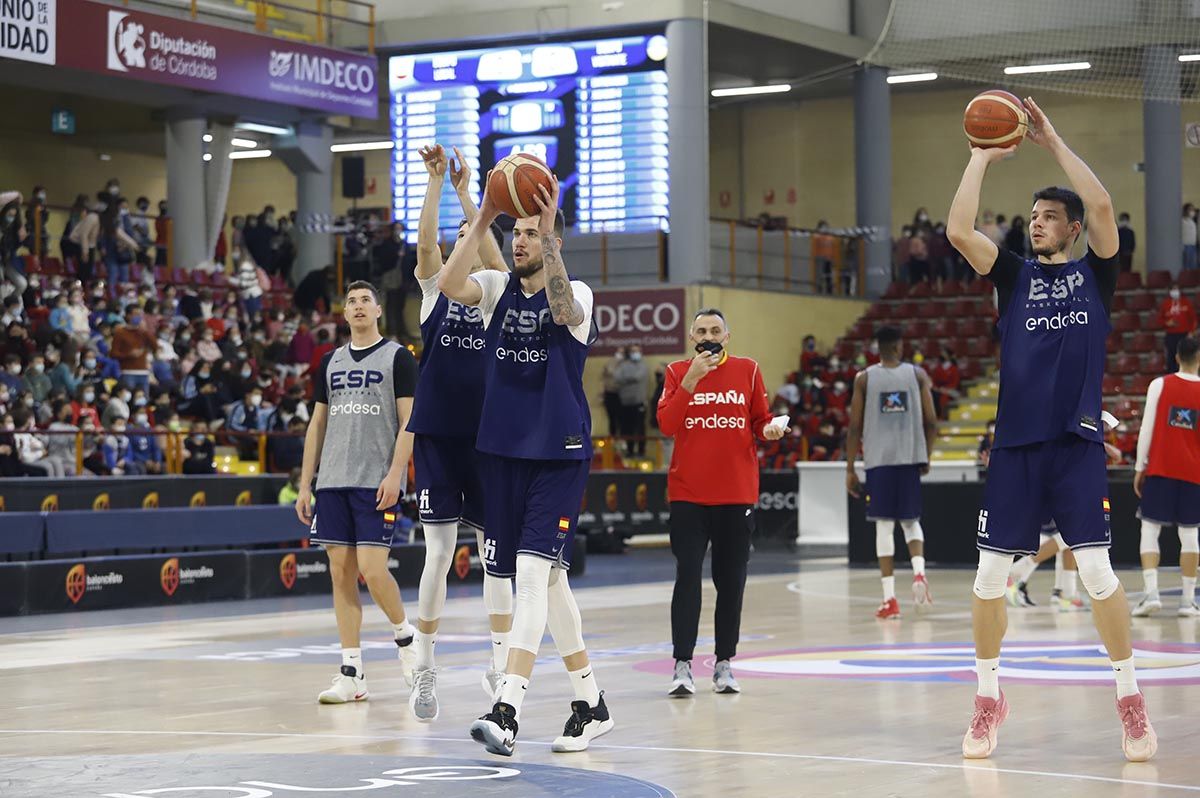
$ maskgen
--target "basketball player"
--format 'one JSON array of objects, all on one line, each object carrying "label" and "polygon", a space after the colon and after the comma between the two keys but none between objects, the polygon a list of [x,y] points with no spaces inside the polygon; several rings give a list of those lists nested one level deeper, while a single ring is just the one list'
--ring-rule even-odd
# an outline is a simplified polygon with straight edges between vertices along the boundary
[{"label": "basketball player", "polygon": [[[392,624],[405,680],[411,685],[415,662],[414,627],[408,622],[398,587],[387,565],[413,445],[412,434],[404,429],[411,412],[417,379],[417,363],[407,349],[381,337],[377,325],[382,312],[376,289],[366,281],[354,281],[347,287],[344,315],[351,331],[351,342],[324,355],[314,382],[315,405],[306,436],[299,492],[295,507],[301,521],[311,525],[310,540],[325,547],[330,561],[334,607],[342,650],[342,666],[331,687],[319,694],[319,702],[332,704],[362,701],[368,697],[360,645],[362,615],[358,579],[361,573],[373,598]],[[315,514],[312,505],[312,478],[318,466]]]},{"label": "basketball player", "polygon": [[1144,595],[1131,613],[1137,617],[1149,616],[1163,608],[1158,589],[1159,537],[1162,525],[1174,524],[1179,528],[1182,589],[1178,617],[1200,618],[1200,609],[1195,600],[1198,562],[1200,558],[1200,432],[1200,343],[1194,336],[1185,338],[1179,343],[1176,356],[1179,368],[1177,373],[1154,379],[1148,390],[1142,426],[1139,434],[1134,488],[1141,501],[1138,513],[1141,523],[1140,553],[1145,586]]},{"label": "basketball player", "polygon": [[1039,549],[1035,555],[1022,557],[1012,564],[1005,594],[1009,604],[1015,607],[1031,607],[1037,605],[1028,594],[1027,582],[1039,565],[1053,557],[1055,564],[1055,586],[1051,594],[1051,604],[1060,612],[1086,611],[1087,607],[1078,596],[1077,567],[1074,556],[1059,532],[1052,517],[1041,525]]},{"label": "basketball player", "polygon": [[[1008,704],[998,685],[1000,648],[1006,627],[1005,587],[1013,555],[1036,552],[1040,523],[1052,516],[1076,558],[1082,582],[1091,597],[1095,625],[1111,660],[1117,684],[1117,710],[1123,726],[1123,751],[1130,761],[1148,761],[1158,745],[1135,676],[1127,599],[1109,560],[1110,533],[1105,450],[1102,444],[1101,390],[1110,308],[1118,272],[1118,234],[1110,195],[1085,163],[1068,148],[1037,104],[1028,98],[1029,139],[1047,150],[1062,168],[1074,189],[1049,188],[1036,192],[1029,226],[1035,259],[1028,260],[1002,249],[974,228],[983,180],[989,166],[1015,149],[973,149],[949,213],[948,237],[977,273],[988,277],[998,289],[1001,339],[1000,392],[995,436],[976,535],[980,554],[972,604],[978,686],[973,715],[961,747],[966,758],[987,758],[996,748],[998,729],[1008,715]],[[1083,258],[1071,260],[1071,248],[1080,236],[1085,209],[1090,216],[1088,251]]]},{"label": "basketball player", "polygon": [[513,232],[513,272],[509,275],[489,270],[469,274],[472,257],[499,212],[486,191],[481,210],[439,274],[439,289],[451,300],[480,309],[487,332],[485,388],[477,445],[484,468],[486,535],[482,555],[486,571],[496,577],[517,579],[506,675],[492,710],[471,725],[471,736],[494,754],[511,756],[515,747],[519,714],[542,637],[548,624],[577,696],[563,733],[551,746],[557,752],[585,750],[592,739],[611,730],[613,722],[597,685],[582,637],[580,613],[568,584],[567,571],[592,455],[590,413],[581,378],[592,332],[592,292],[586,284],[569,279],[561,256],[562,214],[558,211],[559,185],[552,177],[552,192],[543,188],[537,202],[541,215],[517,220]]},{"label": "basketball player", "polygon": [[[437,290],[437,277],[443,265],[438,240],[439,206],[447,168],[466,217],[460,225],[458,239],[465,237],[467,225],[478,213],[469,194],[470,168],[456,148],[457,163],[451,163],[440,144],[419,150],[430,178],[419,222],[416,275],[422,294],[420,317],[422,340],[421,373],[408,430],[414,434],[415,486],[427,554],[419,586],[415,673],[409,707],[418,721],[431,722],[438,717],[434,647],[447,592],[446,581],[456,547],[460,524],[473,530],[483,551],[483,489],[474,446],[483,396],[484,332],[480,310],[449,301]],[[484,603],[491,629],[492,657],[483,681],[484,690],[493,698],[498,691],[507,655],[507,636],[511,627],[512,597],[510,581],[484,574]],[[485,267],[507,272],[501,253],[502,233],[494,223],[474,254],[469,268],[473,273]]]},{"label": "basketball player", "polygon": [[876,523],[876,550],[881,572],[883,602],[874,615],[881,620],[901,617],[894,584],[894,526],[899,522],[910,554],[913,571],[912,590],[916,606],[921,609],[933,603],[926,577],[921,524],[921,475],[928,473],[930,456],[937,433],[937,417],[932,398],[932,381],[922,368],[902,361],[902,338],[898,328],[885,326],[875,332],[881,361],[856,374],[846,446],[846,489],[855,497],[862,496],[862,485],[855,470],[855,459],[862,444],[866,475],[868,504],[867,519]]},{"label": "basketball player", "polygon": [[657,413],[661,432],[675,440],[668,477],[671,549],[676,559],[676,579],[672,596],[671,621],[676,673],[668,695],[688,698],[696,693],[691,667],[701,610],[702,572],[706,551],[712,546],[712,580],[718,592],[714,617],[716,640],[713,691],[729,695],[741,692],[730,666],[739,640],[742,604],[754,525],[753,512],[759,498],[759,469],[755,437],[777,441],[787,433],[786,423],[773,423],[761,372],[754,359],[730,356],[725,348],[731,334],[722,313],[713,307],[698,311],[690,332],[697,356],[669,364]]}]

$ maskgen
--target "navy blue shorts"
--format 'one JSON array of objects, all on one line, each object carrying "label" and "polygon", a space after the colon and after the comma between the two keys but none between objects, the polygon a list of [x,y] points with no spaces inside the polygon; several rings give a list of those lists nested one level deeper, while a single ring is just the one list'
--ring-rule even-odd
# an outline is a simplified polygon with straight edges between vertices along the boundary
[{"label": "navy blue shorts", "polygon": [[993,449],[988,467],[983,506],[977,520],[977,548],[1004,554],[1035,554],[1039,546],[1039,533],[1048,518],[1053,520],[1067,545],[1073,549],[1110,546],[1111,540],[1106,455],[1102,445],[1070,434],[1059,439],[1017,447]]},{"label": "navy blue shorts", "polygon": [[414,438],[415,484],[420,520],[424,523],[438,524],[460,522],[480,530],[484,528],[483,486],[479,471],[478,457],[473,438],[460,438],[416,434]]},{"label": "navy blue shorts", "polygon": [[515,576],[517,554],[529,554],[552,561],[557,568],[569,568],[577,520],[581,508],[591,462],[584,460],[524,460],[480,453],[481,472],[486,485],[484,546],[481,555],[486,572],[495,577],[505,578]]},{"label": "navy blue shorts", "polygon": [[387,511],[377,510],[376,489],[348,488],[317,490],[316,495],[316,505],[314,518],[310,530],[310,542],[319,544],[355,546],[366,545],[390,548],[400,512],[399,505]]},{"label": "navy blue shorts", "polygon": [[1200,484],[1164,477],[1150,476],[1145,479],[1142,490],[1142,497],[1138,512],[1138,518],[1162,525],[1200,526]]},{"label": "navy blue shorts", "polygon": [[866,470],[867,521],[907,521],[920,519],[922,509],[920,481],[922,465],[876,466]]}]

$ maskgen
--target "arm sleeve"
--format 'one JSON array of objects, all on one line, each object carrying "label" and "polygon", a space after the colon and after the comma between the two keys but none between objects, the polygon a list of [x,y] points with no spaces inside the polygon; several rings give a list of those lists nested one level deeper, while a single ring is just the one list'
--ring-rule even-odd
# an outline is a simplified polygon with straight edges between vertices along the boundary
[{"label": "arm sleeve", "polygon": [[675,366],[671,365],[667,368],[663,394],[658,403],[657,414],[660,430],[665,435],[672,437],[676,435],[681,428],[692,394],[681,387],[681,379]]},{"label": "arm sleeve", "polygon": [[569,329],[573,336],[582,343],[586,345],[590,334],[594,302],[594,296],[592,290],[585,283],[576,280],[571,282],[572,292],[576,301],[580,306],[583,312],[583,320],[577,325],[571,326]]},{"label": "arm sleeve", "polygon": [[416,360],[406,347],[400,347],[396,353],[393,368],[394,398],[403,398],[414,397],[418,378],[418,365]]},{"label": "arm sleeve", "polygon": [[756,362],[753,369],[752,386],[752,394],[750,398],[750,408],[751,430],[755,439],[760,439],[764,426],[771,421],[772,417],[769,400],[760,368]]},{"label": "arm sleeve", "polygon": [[507,285],[509,278],[508,274],[490,270],[484,270],[470,275],[469,279],[474,280],[480,287],[482,291],[482,297],[478,306],[484,318],[485,327],[489,325],[491,317]]},{"label": "arm sleeve", "polygon": [[419,318],[420,323],[424,324],[435,308],[440,293],[437,288],[438,278],[436,275],[428,279],[416,278],[420,288],[422,297]]},{"label": "arm sleeve", "polygon": [[1115,294],[1119,269],[1119,257],[1116,253],[1110,258],[1101,258],[1088,247],[1086,260],[1095,275],[1104,305],[1107,313],[1111,314],[1112,299]]},{"label": "arm sleeve", "polygon": [[1148,390],[1143,415],[1143,421],[1138,438],[1135,465],[1135,470],[1142,471],[1147,468],[1155,423],[1157,416],[1157,409],[1163,386],[1163,377],[1158,377],[1152,381]]},{"label": "arm sleeve", "polygon": [[1021,257],[1011,251],[1001,247],[991,270],[986,276],[995,286],[998,293],[998,306],[1000,315],[1004,315],[1012,298],[1023,261]]},{"label": "arm sleeve", "polygon": [[332,357],[332,350],[323,356],[314,379],[314,393],[313,391],[314,402],[328,404],[327,385],[327,370]]}]

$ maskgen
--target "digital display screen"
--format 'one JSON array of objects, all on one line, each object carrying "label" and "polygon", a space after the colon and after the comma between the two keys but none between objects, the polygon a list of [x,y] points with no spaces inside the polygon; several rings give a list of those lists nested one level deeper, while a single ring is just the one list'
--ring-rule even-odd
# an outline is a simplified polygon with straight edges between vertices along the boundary
[{"label": "digital display screen", "polygon": [[[432,143],[458,147],[473,170],[470,192],[477,205],[485,175],[501,158],[523,151],[543,159],[560,179],[563,214],[577,232],[666,230],[669,217],[667,42],[662,34],[651,34],[554,43],[508,44],[492,48],[393,56],[389,60],[390,122],[395,143],[392,166],[394,220],[405,222],[413,242],[429,178],[417,150]],[[463,213],[447,178],[439,215],[442,230],[454,230]]]}]

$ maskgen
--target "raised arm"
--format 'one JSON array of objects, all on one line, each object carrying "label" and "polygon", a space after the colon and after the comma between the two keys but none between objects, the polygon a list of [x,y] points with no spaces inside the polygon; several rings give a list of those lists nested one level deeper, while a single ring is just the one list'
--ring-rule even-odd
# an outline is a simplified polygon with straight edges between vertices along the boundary
[{"label": "raised arm", "polygon": [[[472,173],[471,168],[457,147],[454,147],[455,158],[450,160],[451,181],[466,219],[471,223],[479,213],[470,195],[470,180]],[[501,250],[493,235],[484,235],[477,251],[485,268],[504,272],[509,271]]]},{"label": "raised arm", "polygon": [[990,272],[998,254],[996,243],[974,227],[978,211],[983,180],[989,165],[1015,151],[1015,146],[1003,149],[988,149],[972,148],[970,159],[965,169],[948,215],[946,233],[950,242],[978,274],[985,275]]},{"label": "raised arm", "polygon": [[539,187],[540,195],[533,195],[540,210],[538,231],[540,236],[548,302],[554,322],[561,326],[574,326],[582,323],[584,316],[583,309],[575,299],[561,254],[561,240],[555,236],[554,225],[557,215],[560,188],[557,177],[551,175],[552,185],[549,191],[543,186]]},{"label": "raised arm", "polygon": [[428,279],[434,277],[443,266],[442,254],[438,244],[439,206],[447,165],[447,161],[442,145],[436,145],[420,148],[419,153],[429,176],[429,180],[419,220],[418,231],[416,275],[417,279]]},{"label": "raised arm", "polygon": [[458,242],[438,276],[438,289],[450,299],[472,307],[478,306],[483,299],[483,291],[479,283],[469,277],[474,254],[478,251],[483,236],[490,236],[489,227],[498,215],[499,211],[484,191],[483,203],[476,218],[472,221],[465,236]]},{"label": "raised arm", "polygon": [[1030,96],[1023,100],[1031,121],[1027,137],[1050,152],[1063,170],[1072,186],[1083,202],[1088,219],[1088,244],[1097,257],[1104,259],[1116,256],[1119,248],[1119,235],[1111,197],[1100,181],[1084,161],[1069,148],[1058,134],[1045,114]]}]

